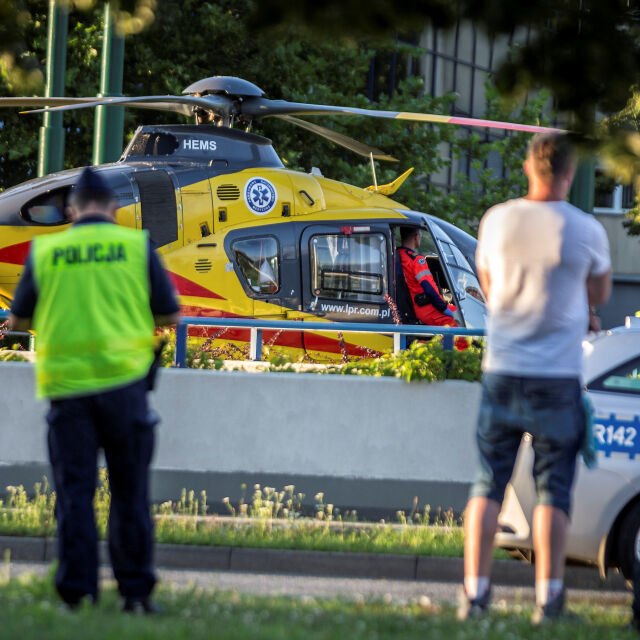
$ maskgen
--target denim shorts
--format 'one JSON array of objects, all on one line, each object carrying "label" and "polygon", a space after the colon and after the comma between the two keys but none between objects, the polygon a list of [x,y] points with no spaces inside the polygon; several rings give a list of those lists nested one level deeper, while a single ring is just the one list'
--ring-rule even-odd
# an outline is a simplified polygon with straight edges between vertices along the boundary
[{"label": "denim shorts", "polygon": [[571,503],[571,491],[575,473],[576,459],[584,438],[585,419],[582,407],[580,383],[577,378],[556,378],[524,377],[487,373],[483,376],[481,404],[478,417],[477,434],[481,470],[471,492],[471,497],[485,497],[502,504],[507,483],[510,479],[522,437],[525,432],[531,434],[534,457],[533,473],[539,504],[553,506],[569,514]]}]

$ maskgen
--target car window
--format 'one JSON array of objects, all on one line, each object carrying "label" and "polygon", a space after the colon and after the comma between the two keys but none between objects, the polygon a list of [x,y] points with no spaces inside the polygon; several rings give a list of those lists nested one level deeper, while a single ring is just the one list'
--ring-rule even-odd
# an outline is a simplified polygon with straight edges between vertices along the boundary
[{"label": "car window", "polygon": [[277,239],[270,237],[263,237],[234,241],[231,247],[237,264],[247,284],[253,292],[264,294],[274,294],[280,289],[279,270],[279,255]]},{"label": "car window", "polygon": [[608,391],[635,394],[640,394],[640,358],[634,358],[634,359],[608,372],[589,385],[590,389],[595,390]]},{"label": "car window", "polygon": [[346,300],[358,300],[368,302],[378,302],[388,290],[387,279],[387,252],[384,234],[328,234],[313,236],[310,241],[311,285],[313,295]]}]

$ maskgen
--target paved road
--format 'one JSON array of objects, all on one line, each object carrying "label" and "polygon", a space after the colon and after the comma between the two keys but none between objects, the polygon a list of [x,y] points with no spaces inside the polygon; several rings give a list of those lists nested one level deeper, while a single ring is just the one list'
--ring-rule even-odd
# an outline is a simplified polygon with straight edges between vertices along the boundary
[{"label": "paved road", "polygon": [[[376,579],[326,577],[223,571],[210,571],[158,569],[160,581],[182,588],[196,587],[229,590],[260,595],[282,595],[323,598],[344,597],[355,600],[383,599],[388,602],[403,603],[428,598],[432,603],[455,602],[458,588],[458,584],[443,582]],[[630,605],[631,594],[618,591],[569,589],[568,594],[569,602],[576,601],[593,603]],[[535,600],[533,587],[520,588],[498,586],[493,588],[493,601],[499,606],[508,606],[519,603],[531,603]],[[44,576],[49,569],[49,563],[10,563],[10,577],[16,577],[29,572]],[[112,580],[111,570],[105,567],[101,571],[101,580]],[[0,573],[6,570],[0,566]]]}]

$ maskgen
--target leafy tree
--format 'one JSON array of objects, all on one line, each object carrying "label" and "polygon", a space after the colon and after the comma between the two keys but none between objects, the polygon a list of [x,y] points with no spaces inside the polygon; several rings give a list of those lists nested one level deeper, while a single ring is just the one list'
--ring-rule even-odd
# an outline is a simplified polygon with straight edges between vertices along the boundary
[{"label": "leafy tree", "polygon": [[[32,43],[31,39],[33,23],[38,21],[42,3],[35,3],[28,0],[0,0],[0,71],[10,83],[20,88],[23,93],[37,90],[44,86],[44,76],[43,71],[31,49]],[[126,34],[138,33],[153,21],[156,0],[110,0],[120,28]],[[95,8],[102,9],[102,4],[96,0],[58,0],[61,4],[65,4],[72,9],[90,11]]]},{"label": "leafy tree", "polygon": [[[256,83],[271,97],[297,101],[447,114],[455,96],[436,98],[425,95],[421,78],[411,77],[401,82],[393,96],[380,94],[373,106],[365,96],[370,59],[385,50],[418,54],[417,49],[364,38],[358,41],[310,39],[297,28],[281,29],[275,39],[271,33],[252,31],[247,23],[254,3],[249,0],[222,0],[212,3],[189,0],[164,0],[149,28],[126,40],[124,90],[125,95],[177,94],[195,80],[213,75],[235,75]],[[378,183],[389,182],[412,165],[416,170],[396,196],[411,208],[437,214],[472,230],[485,209],[497,201],[522,194],[525,185],[520,168],[528,136],[519,133],[497,138],[448,126],[361,118],[332,117],[315,121],[382,149],[399,159],[399,164],[377,163]],[[271,138],[287,167],[307,171],[317,165],[325,176],[365,187],[372,183],[369,161],[276,118],[265,118],[253,130]],[[98,91],[103,11],[97,6],[89,11],[71,10],[66,83],[68,95],[95,95]],[[7,187],[35,175],[38,116],[22,116],[3,108],[0,123],[0,187]],[[65,160],[67,168],[90,163],[94,113],[90,109],[69,111],[63,118],[67,132]],[[516,102],[504,103],[490,87],[487,117],[537,122],[547,97],[544,93],[518,110]],[[44,64],[47,4],[45,0],[29,0],[28,6],[33,18],[26,33],[30,54]],[[132,109],[125,112],[125,140],[131,136],[138,123],[185,122],[179,115]],[[470,163],[475,182],[460,174],[453,194],[436,187],[430,178],[450,165],[455,174],[460,163]],[[4,74],[0,76],[0,95],[19,92]],[[452,160],[440,154],[440,149],[450,144]],[[505,175],[493,171],[503,162]]]},{"label": "leafy tree", "polygon": [[636,198],[635,205],[628,213],[624,223],[630,235],[640,235],[640,89],[636,88],[624,109],[603,121],[599,134],[606,162],[605,169],[610,179],[614,178],[619,181],[626,184],[633,183],[635,187]]},{"label": "leafy tree", "polygon": [[[71,11],[69,21],[66,73],[65,83],[68,95],[83,96],[96,95],[99,90],[100,68],[100,56],[102,37],[102,10],[97,8],[92,11]],[[0,189],[37,176],[38,129],[42,122],[41,116],[21,115],[14,109],[2,108],[0,112]],[[91,157],[94,110],[78,110],[65,115],[64,124],[66,131],[66,167],[87,165]],[[36,60],[43,70],[46,63],[46,47],[48,2],[44,0],[31,0],[28,4],[30,20],[24,31],[25,41],[28,45],[27,57]],[[14,75],[0,65],[0,95],[23,95],[22,86],[13,81]],[[43,87],[30,93],[42,96]]]},{"label": "leafy tree", "polygon": [[[495,86],[503,97],[521,97],[530,91],[542,88],[550,91],[557,110],[568,117],[568,125],[586,152],[599,154],[611,175],[627,183],[633,181],[640,198],[640,89],[632,90],[640,85],[640,3],[636,0],[531,0],[524,2],[497,0],[459,0],[443,5],[436,0],[408,0],[401,11],[393,11],[394,3],[386,0],[326,0],[322,3],[306,0],[291,3],[287,0],[263,0],[255,5],[251,18],[251,25],[271,28],[276,32],[293,24],[306,28],[309,35],[324,37],[327,32],[353,37],[363,33],[389,37],[408,28],[421,29],[430,22],[437,27],[449,27],[458,20],[469,20],[486,31],[489,36],[508,35],[523,27],[531,30],[527,42],[516,47],[497,70],[494,78]],[[490,185],[495,175],[478,165],[479,156],[488,150],[469,150],[480,173],[480,193],[492,197],[495,192]],[[629,234],[640,235],[640,199],[628,216],[626,224]],[[458,203],[477,191],[478,186],[463,181],[456,196]],[[596,113],[616,113],[600,127]],[[513,156],[507,153],[503,156],[510,166]],[[495,147],[514,144],[511,138]]]},{"label": "leafy tree", "polygon": [[276,33],[292,23],[307,29],[308,34],[323,38],[327,33],[355,37],[362,35],[392,36],[399,32],[420,30],[430,21],[434,26],[449,27],[458,20],[471,20],[491,36],[511,34],[519,28],[530,28],[530,36],[526,43],[519,45],[496,71],[497,86],[503,95],[522,96],[533,89],[545,88],[551,91],[559,111],[573,115],[572,128],[582,134],[594,133],[594,111],[611,112],[622,108],[629,96],[629,88],[640,81],[640,4],[635,0],[545,0],[458,0],[451,2],[436,0],[406,0],[400,8],[391,0],[301,0],[294,3],[287,0],[262,0],[255,4],[250,23],[260,28],[271,27]]}]

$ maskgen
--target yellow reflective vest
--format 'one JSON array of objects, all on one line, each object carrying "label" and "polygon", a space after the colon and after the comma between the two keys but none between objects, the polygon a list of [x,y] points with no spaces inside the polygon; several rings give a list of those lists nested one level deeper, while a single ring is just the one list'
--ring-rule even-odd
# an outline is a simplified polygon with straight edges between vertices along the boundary
[{"label": "yellow reflective vest", "polygon": [[131,383],[146,376],[153,358],[154,321],[150,307],[148,264],[148,237],[146,233],[107,223],[87,223],[74,226],[60,233],[43,235],[34,239],[31,252],[37,299],[32,325],[37,335],[36,384],[38,397],[59,398],[91,394]]}]

